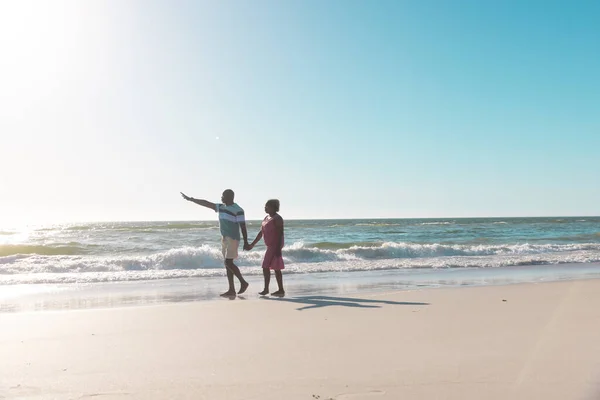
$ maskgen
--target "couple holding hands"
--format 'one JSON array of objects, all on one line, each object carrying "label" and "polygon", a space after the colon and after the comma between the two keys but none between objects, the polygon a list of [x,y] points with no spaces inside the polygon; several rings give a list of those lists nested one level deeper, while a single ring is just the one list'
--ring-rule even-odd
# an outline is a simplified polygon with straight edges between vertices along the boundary
[{"label": "couple holding hands", "polygon": [[214,203],[204,200],[196,199],[181,193],[182,197],[186,200],[213,210],[218,213],[222,250],[229,286],[228,291],[220,295],[226,297],[235,297],[234,275],[240,281],[240,289],[237,294],[245,293],[249,285],[242,275],[239,268],[233,262],[238,256],[238,251],[240,240],[240,229],[244,240],[243,250],[251,250],[263,237],[267,249],[262,263],[264,282],[264,290],[258,294],[262,296],[269,294],[270,270],[274,270],[278,286],[278,290],[270,295],[274,296],[283,297],[285,293],[283,286],[282,270],[285,269],[281,251],[284,244],[284,225],[282,217],[278,214],[279,208],[279,200],[268,200],[265,205],[265,211],[268,215],[263,220],[260,231],[252,243],[248,243],[244,211],[239,205],[234,202],[234,192],[229,188],[222,193],[221,203]]}]

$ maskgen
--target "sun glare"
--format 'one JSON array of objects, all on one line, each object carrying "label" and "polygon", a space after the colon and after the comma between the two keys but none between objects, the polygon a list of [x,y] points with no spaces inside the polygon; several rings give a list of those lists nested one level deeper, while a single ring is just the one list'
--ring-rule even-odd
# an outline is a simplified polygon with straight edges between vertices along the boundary
[{"label": "sun glare", "polygon": [[0,76],[7,101],[20,103],[27,99],[31,104],[44,99],[42,95],[54,86],[58,77],[67,72],[65,67],[75,54],[71,51],[77,43],[77,25],[82,23],[79,18],[81,9],[77,2],[13,1],[0,1],[0,46],[2,50],[2,62],[0,66]]}]

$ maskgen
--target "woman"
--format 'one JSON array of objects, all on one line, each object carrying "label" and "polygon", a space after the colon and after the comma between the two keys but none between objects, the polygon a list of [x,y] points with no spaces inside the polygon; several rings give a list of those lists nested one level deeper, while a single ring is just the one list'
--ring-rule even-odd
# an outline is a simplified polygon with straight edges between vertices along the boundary
[{"label": "woman", "polygon": [[264,235],[264,241],[267,247],[262,265],[264,280],[264,290],[258,294],[262,296],[269,294],[270,270],[274,270],[278,286],[278,290],[270,295],[274,296],[283,297],[285,293],[283,286],[282,271],[284,268],[284,262],[282,256],[282,250],[284,243],[284,225],[282,217],[278,213],[280,206],[279,200],[273,199],[267,201],[265,205],[265,212],[268,214],[263,221],[261,229],[256,238],[249,246],[250,251]]}]

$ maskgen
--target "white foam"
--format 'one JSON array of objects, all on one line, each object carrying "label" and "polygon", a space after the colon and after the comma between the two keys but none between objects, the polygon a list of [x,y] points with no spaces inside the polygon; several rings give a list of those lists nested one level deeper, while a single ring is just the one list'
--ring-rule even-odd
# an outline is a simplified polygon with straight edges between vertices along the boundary
[{"label": "white foam", "polygon": [[[568,244],[531,244],[493,245],[423,244],[387,242],[379,245],[367,246],[355,246],[339,249],[321,249],[298,242],[286,247],[282,253],[287,264],[389,260],[408,260],[413,264],[424,258],[453,257],[502,256],[525,256],[547,254],[557,254],[583,251],[595,256],[600,253],[600,243]],[[121,271],[214,269],[222,267],[223,261],[220,249],[207,245],[197,247],[183,247],[148,255],[103,256],[65,255],[19,255],[0,257],[0,274],[5,275],[36,273],[60,273],[117,272]],[[253,251],[240,253],[240,257],[237,261],[238,265],[248,267],[261,265],[264,251]]]},{"label": "white foam", "polygon": [[[336,272],[350,272],[367,271],[425,269],[458,268],[496,268],[510,266],[600,262],[600,252],[580,251],[573,252],[531,255],[478,256],[472,257],[463,256],[435,257],[415,259],[369,260],[336,261],[287,264],[285,274],[298,274]],[[22,274],[0,275],[0,285],[41,283],[52,284],[134,281],[163,279],[216,277],[225,275],[225,270],[222,266],[218,268],[120,270],[79,272],[75,271],[65,271],[61,273],[43,272]],[[240,267],[245,275],[262,275],[262,269],[258,266]]]},{"label": "white foam", "polygon": [[[353,246],[349,248],[334,250],[313,248],[302,243],[295,243],[285,248],[283,253],[286,264],[286,273],[302,273],[427,268],[463,268],[467,267],[490,268],[514,265],[525,265],[600,262],[600,243],[574,244],[466,245],[418,244],[389,242],[372,246]],[[150,255],[110,257],[92,256],[50,256],[28,255],[0,257],[0,284],[43,283],[101,282],[220,276],[225,274],[220,249],[206,245],[198,247],[183,247]],[[241,252],[237,264],[243,269],[245,274],[258,275],[262,274],[261,265],[264,251]]]}]

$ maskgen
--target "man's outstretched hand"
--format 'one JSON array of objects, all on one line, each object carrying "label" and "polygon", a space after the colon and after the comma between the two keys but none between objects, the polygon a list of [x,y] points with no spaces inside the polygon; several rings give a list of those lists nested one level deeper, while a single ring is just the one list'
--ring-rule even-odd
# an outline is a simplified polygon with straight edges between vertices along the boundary
[{"label": "man's outstretched hand", "polygon": [[188,201],[192,198],[186,195],[182,192],[179,193],[182,195],[183,199]]}]

